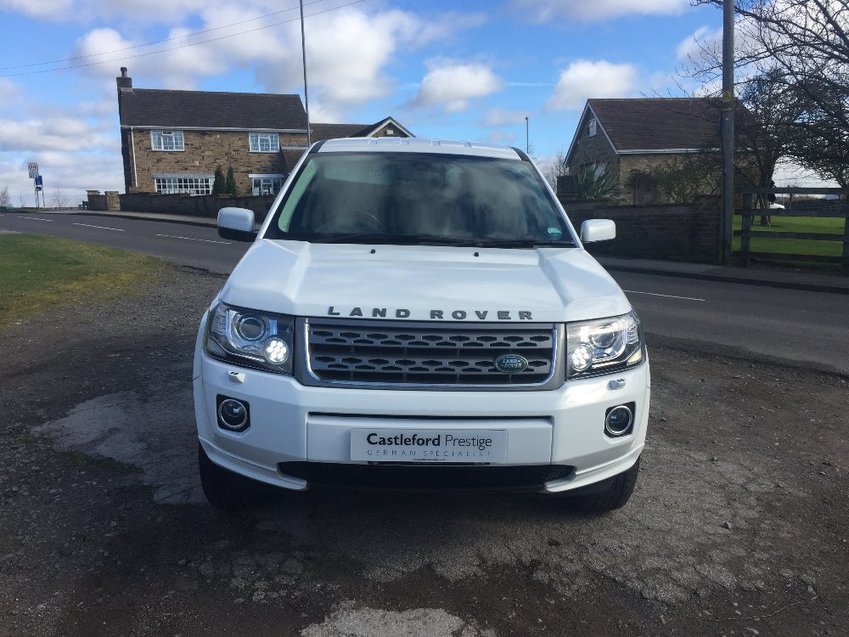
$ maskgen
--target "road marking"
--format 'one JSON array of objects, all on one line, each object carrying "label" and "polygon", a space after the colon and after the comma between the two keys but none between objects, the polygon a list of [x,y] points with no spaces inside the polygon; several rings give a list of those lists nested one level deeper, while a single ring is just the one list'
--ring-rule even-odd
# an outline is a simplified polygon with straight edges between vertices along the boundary
[{"label": "road marking", "polygon": [[700,302],[706,302],[706,299],[673,295],[640,291],[630,290],[622,290],[627,293],[649,295],[659,297]]},{"label": "road marking", "polygon": [[24,216],[20,218],[31,220],[43,221],[48,222],[55,222],[55,219],[51,219],[37,218],[35,217]]},{"label": "road marking", "polygon": [[95,225],[80,223],[74,222],[73,225],[99,229],[114,231],[118,231],[122,232],[125,231],[124,229]]},{"label": "road marking", "polygon": [[230,242],[223,241],[211,240],[199,238],[179,236],[174,235],[162,234],[158,233],[155,235],[159,237],[170,238],[192,241],[211,243],[215,244],[230,245]]}]

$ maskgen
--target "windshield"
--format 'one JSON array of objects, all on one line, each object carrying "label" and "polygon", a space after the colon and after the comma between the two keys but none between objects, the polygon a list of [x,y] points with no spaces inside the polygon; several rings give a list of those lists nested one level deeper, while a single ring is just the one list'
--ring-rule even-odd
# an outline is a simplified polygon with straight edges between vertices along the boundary
[{"label": "windshield", "polygon": [[362,153],[313,153],[305,163],[274,216],[265,237],[321,242],[374,243],[401,244],[414,243],[506,247],[574,245],[567,223],[531,164],[526,161],[452,155],[366,152]]}]

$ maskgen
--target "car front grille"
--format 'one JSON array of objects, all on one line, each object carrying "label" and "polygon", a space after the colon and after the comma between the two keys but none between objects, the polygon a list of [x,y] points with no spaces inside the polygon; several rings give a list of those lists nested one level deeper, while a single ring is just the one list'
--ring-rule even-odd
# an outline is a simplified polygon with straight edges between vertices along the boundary
[{"label": "car front grille", "polygon": [[[552,324],[536,324],[516,325],[448,323],[443,324],[310,319],[305,324],[307,357],[310,375],[321,384],[346,385],[423,387],[436,386],[471,387],[524,387],[545,385],[555,377],[557,344],[561,337],[558,327]],[[505,372],[496,368],[495,360],[502,355],[518,355],[527,360],[527,367],[521,371]]]}]

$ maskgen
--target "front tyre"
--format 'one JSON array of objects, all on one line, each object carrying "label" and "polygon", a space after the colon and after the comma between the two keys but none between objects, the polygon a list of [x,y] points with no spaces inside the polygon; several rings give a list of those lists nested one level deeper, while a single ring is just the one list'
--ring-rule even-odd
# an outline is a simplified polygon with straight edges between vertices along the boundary
[{"label": "front tyre", "polygon": [[198,448],[198,463],[202,489],[209,504],[216,508],[231,511],[238,511],[249,507],[258,502],[259,494],[257,487],[248,479],[220,467],[211,461],[199,443]]},{"label": "front tyre", "polygon": [[609,484],[608,488],[599,492],[571,498],[571,504],[574,509],[586,512],[601,513],[608,512],[623,507],[629,500],[635,488],[639,471],[640,459],[638,458],[635,464],[628,470],[609,479]]}]

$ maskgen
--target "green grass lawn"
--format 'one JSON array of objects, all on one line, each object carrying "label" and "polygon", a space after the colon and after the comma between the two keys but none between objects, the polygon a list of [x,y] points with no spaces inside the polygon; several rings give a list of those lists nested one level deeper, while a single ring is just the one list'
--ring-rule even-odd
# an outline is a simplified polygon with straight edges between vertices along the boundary
[{"label": "green grass lawn", "polygon": [[104,246],[58,238],[23,234],[0,234],[0,327],[20,321],[43,312],[82,302],[98,302],[136,293],[150,285],[166,265],[159,259]]},{"label": "green grass lawn", "polygon": [[[831,256],[840,257],[842,253],[842,241],[844,229],[844,218],[796,217],[771,215],[771,226],[760,226],[760,216],[753,217],[752,231],[779,232],[807,232],[833,234],[837,237],[835,241],[774,238],[750,238],[750,250],[754,253],[770,253]],[[742,216],[734,215],[734,231],[741,230]],[[738,235],[733,240],[733,250],[739,250],[741,239]]]}]

